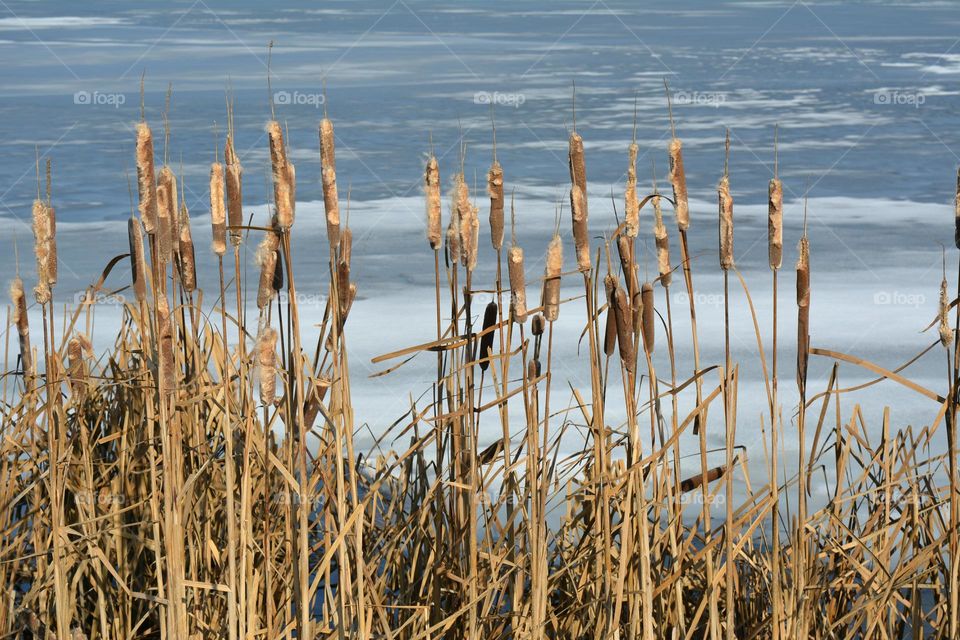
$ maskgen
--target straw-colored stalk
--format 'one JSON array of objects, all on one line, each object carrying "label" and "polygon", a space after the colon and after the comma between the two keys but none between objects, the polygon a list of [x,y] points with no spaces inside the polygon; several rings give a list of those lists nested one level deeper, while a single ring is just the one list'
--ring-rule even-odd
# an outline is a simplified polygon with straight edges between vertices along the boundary
[{"label": "straw-colored stalk", "polygon": [[734,229],[733,224],[733,199],[730,193],[729,178],[725,175],[721,180],[718,187],[719,213],[719,243],[720,265],[724,271],[734,267],[733,240]]},{"label": "straw-colored stalk", "polygon": [[622,364],[629,373],[635,373],[635,349],[633,340],[632,315],[627,296],[622,287],[615,285],[613,294],[617,339]]},{"label": "straw-colored stalk", "polygon": [[26,298],[23,283],[20,277],[16,276],[11,283],[9,289],[13,310],[13,321],[17,329],[22,367],[25,379],[29,381],[33,375],[33,365],[31,345],[30,340]]},{"label": "straw-colored stalk", "polygon": [[494,250],[498,251],[502,249],[504,234],[504,201],[503,178],[503,170],[498,161],[494,160],[487,175],[487,191],[490,198],[490,210],[489,221],[491,232],[491,240]]},{"label": "straw-colored stalk", "polygon": [[137,170],[139,203],[138,209],[147,233],[152,234],[156,233],[157,217],[157,188],[154,161],[154,151],[152,133],[146,122],[140,122],[137,126],[136,161]]},{"label": "straw-colored stalk", "polygon": [[267,326],[262,330],[257,342],[256,351],[257,362],[259,370],[260,398],[262,404],[268,406],[273,405],[276,398],[276,344],[278,336],[277,331],[271,327]]},{"label": "straw-colored stalk", "polygon": [[673,190],[677,223],[680,230],[685,232],[689,227],[689,210],[687,188],[682,153],[682,144],[679,138],[673,137],[668,147],[669,155],[669,177]]},{"label": "straw-colored stalk", "polygon": [[287,230],[292,226],[294,219],[294,213],[293,204],[294,174],[290,164],[287,159],[283,136],[282,128],[278,121],[272,120],[267,124],[271,162],[277,225],[282,230]]},{"label": "straw-colored stalk", "polygon": [[542,301],[544,318],[548,321],[552,322],[557,320],[559,313],[561,276],[563,265],[563,245],[559,235],[554,235],[547,249]]},{"label": "straw-colored stalk", "polygon": [[657,255],[659,278],[660,282],[663,287],[669,287],[672,280],[672,271],[670,259],[669,238],[668,232],[663,220],[661,203],[659,196],[652,199],[654,214],[654,233]]},{"label": "straw-colored stalk", "polygon": [[780,268],[782,264],[783,244],[783,189],[781,180],[774,178],[769,181],[768,192],[768,249],[769,265],[771,269],[775,270]]},{"label": "straw-colored stalk", "polygon": [[592,265],[591,261],[587,209],[584,193],[578,185],[574,184],[571,189],[570,196],[573,230],[578,268],[582,271],[589,271]]},{"label": "straw-colored stalk", "polygon": [[51,292],[51,286],[56,282],[56,257],[55,230],[52,207],[42,200],[38,199],[33,202],[32,212],[33,232],[35,241],[34,246],[34,253],[36,258],[38,283],[34,290],[35,296],[38,303],[43,304],[50,300]]},{"label": "straw-colored stalk", "polygon": [[435,251],[440,249],[442,241],[441,200],[441,189],[439,167],[436,157],[431,156],[427,163],[424,175],[424,186],[426,198],[427,232],[427,238],[431,248]]},{"label": "straw-colored stalk", "polygon": [[135,217],[131,216],[128,220],[128,235],[130,255],[132,285],[136,299],[140,302],[146,301],[146,282],[147,274],[143,240],[140,223]]},{"label": "straw-colored stalk", "polygon": [[159,253],[162,261],[165,265],[172,260],[175,247],[174,240],[178,237],[175,233],[175,220],[177,216],[177,195],[176,180],[172,171],[168,166],[164,166],[159,173],[157,189],[157,211],[158,215],[157,230]]},{"label": "straw-colored stalk", "polygon": [[508,252],[508,272],[511,290],[511,302],[510,309],[513,320],[518,323],[524,323],[528,314],[526,300],[526,296],[523,249],[518,246],[511,246]]},{"label": "straw-colored stalk", "polygon": [[231,228],[230,233],[231,242],[233,246],[238,246],[242,240],[243,213],[242,208],[242,167],[234,148],[233,136],[227,136],[225,149],[226,177],[226,191],[228,224]]},{"label": "straw-colored stalk", "polygon": [[319,131],[320,139],[321,169],[322,185],[329,243],[332,249],[339,244],[340,218],[336,178],[335,151],[335,139],[332,121],[327,118],[322,118]]},{"label": "straw-colored stalk", "polygon": [[276,293],[274,286],[277,264],[277,258],[280,239],[277,233],[273,231],[267,231],[257,248],[255,258],[256,262],[261,269],[257,296],[257,305],[260,310],[264,309],[273,299]]},{"label": "straw-colored stalk", "polygon": [[649,354],[653,353],[655,345],[655,310],[653,285],[646,281],[641,288],[641,298],[642,334],[645,351]]},{"label": "straw-colored stalk", "polygon": [[939,301],[939,332],[941,344],[948,349],[953,345],[954,339],[954,329],[951,327],[949,315],[950,307],[950,301],[947,288],[947,282],[945,278],[941,282],[940,288]]},{"label": "straw-colored stalk", "polygon": [[796,294],[798,310],[798,333],[797,352],[798,364],[797,368],[798,382],[801,388],[805,387],[808,357],[809,357],[809,323],[810,289],[809,244],[808,239],[805,234],[801,239],[799,245],[799,256],[796,267]]},{"label": "straw-colored stalk", "polygon": [[212,232],[212,251],[219,256],[223,256],[226,251],[226,221],[223,164],[214,161],[211,165],[210,176],[210,205]]},{"label": "straw-colored stalk", "polygon": [[639,201],[637,193],[637,184],[636,165],[639,146],[634,142],[629,147],[628,153],[629,157],[629,163],[627,171],[627,180],[625,194],[625,230],[627,235],[631,238],[637,238],[639,231]]},{"label": "straw-colored stalk", "polygon": [[196,289],[197,281],[195,259],[195,253],[190,224],[189,212],[185,203],[181,201],[179,219],[179,244],[178,249],[180,260],[180,271],[181,283],[185,291],[192,292]]}]

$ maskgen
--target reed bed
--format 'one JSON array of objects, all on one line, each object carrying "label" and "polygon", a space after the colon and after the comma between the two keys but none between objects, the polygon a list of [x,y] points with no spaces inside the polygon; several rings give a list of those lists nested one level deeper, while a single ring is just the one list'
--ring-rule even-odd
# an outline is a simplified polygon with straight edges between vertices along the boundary
[{"label": "reed bed", "polygon": [[[168,165],[155,172],[152,135],[145,119],[136,130],[138,206],[128,221],[129,253],[115,257],[61,323],[55,323],[56,233],[51,188],[32,205],[37,273],[12,278],[5,367],[0,446],[0,633],[10,638],[452,638],[957,638],[960,499],[955,459],[960,309],[940,284],[939,343],[949,363],[945,397],[878,364],[816,348],[810,330],[814,241],[803,230],[796,269],[797,363],[782,383],[798,386],[799,406],[780,406],[776,309],[771,350],[753,314],[769,403],[760,444],[737,438],[738,361],[728,338],[723,361],[682,370],[674,342],[670,290],[672,273],[683,273],[697,350],[693,266],[716,270],[716,261],[693,259],[686,234],[711,232],[692,227],[680,141],[674,129],[667,147],[673,196],[638,194],[635,140],[625,146],[629,163],[624,225],[595,204],[593,223],[618,230],[603,242],[588,231],[586,157],[581,132],[569,135],[571,234],[545,229],[549,242],[542,279],[528,275],[515,231],[524,214],[512,210],[515,229],[503,258],[504,194],[512,175],[494,156],[487,177],[491,242],[498,260],[496,282],[478,282],[479,213],[460,166],[455,169],[444,235],[439,160],[430,153],[423,174],[426,240],[435,255],[436,327],[422,327],[423,342],[374,358],[381,375],[402,376],[410,358],[437,358],[436,377],[425,394],[391,425],[375,425],[376,443],[366,452],[354,446],[362,411],[351,402],[350,315],[357,303],[352,236],[337,195],[333,124],[325,115],[319,127],[323,196],[329,246],[327,303],[315,345],[303,345],[295,282],[296,178],[282,127],[275,118],[267,125],[274,204],[267,224],[249,226],[242,218],[241,167],[229,128],[222,165],[214,153],[210,174],[211,249],[220,267],[220,290],[203,295],[190,218]],[[921,428],[866,424],[863,409],[840,384],[839,364],[872,370],[875,384],[900,384],[930,399],[931,418]],[[562,319],[579,327],[592,380],[588,389],[573,388],[557,372],[553,326]],[[95,353],[85,332],[95,314],[97,294],[130,287],[116,339],[107,351]],[[726,164],[719,183],[718,244],[725,289],[736,270],[732,184]],[[775,292],[784,239],[783,185],[775,174],[769,184],[769,259]],[[706,412],[723,411],[724,464],[707,464]],[[240,244],[248,234],[258,238],[256,283],[242,288]],[[811,356],[835,361],[825,390],[806,389]],[[638,253],[652,238],[658,277],[641,284]],[[673,204],[681,261],[672,263],[663,203]],[[25,279],[34,283],[41,326],[29,326]],[[745,444],[766,461],[767,477],[749,475]],[[501,437],[480,448],[480,423],[500,425]],[[581,448],[564,451],[560,439],[580,430]],[[112,268],[129,257],[132,275],[123,283]],[[527,286],[540,287],[540,307],[527,306]],[[700,472],[681,474],[683,457],[697,458]],[[681,449],[682,436],[697,432],[698,450]],[[484,307],[470,307],[480,291],[494,294]],[[256,318],[245,314],[246,296],[256,296]],[[810,501],[813,475],[826,500]],[[678,400],[695,392],[696,403],[684,410]],[[575,259],[564,264],[564,244],[573,245]],[[785,441],[798,456],[787,464]]]}]

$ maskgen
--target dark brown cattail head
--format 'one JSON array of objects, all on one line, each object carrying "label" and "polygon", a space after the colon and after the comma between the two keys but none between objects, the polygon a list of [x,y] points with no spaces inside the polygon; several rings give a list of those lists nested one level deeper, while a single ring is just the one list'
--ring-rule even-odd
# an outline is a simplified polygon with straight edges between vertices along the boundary
[{"label": "dark brown cattail head", "polygon": [[682,153],[682,144],[679,138],[673,137],[669,145],[669,177],[673,190],[677,223],[680,230],[685,232],[689,227],[689,214],[687,188]]},{"label": "dark brown cattail head", "polygon": [[352,256],[352,232],[349,227],[347,227],[342,229],[340,236],[339,251],[340,259],[350,265]]},{"label": "dark brown cattail head", "polygon": [[589,271],[592,265],[590,251],[587,209],[584,193],[578,185],[574,185],[571,189],[570,196],[573,230],[578,267],[580,271]]},{"label": "dark brown cattail head", "polygon": [[132,284],[136,299],[141,302],[145,301],[146,297],[146,281],[147,275],[143,241],[140,224],[132,215],[128,220],[128,235],[130,252]]},{"label": "dark brown cattail head", "polygon": [[182,287],[188,292],[193,292],[196,288],[197,283],[196,276],[195,253],[191,231],[189,213],[185,202],[181,201],[179,219],[179,244],[178,251],[180,262],[180,274]]},{"label": "dark brown cattail head", "polygon": [[670,260],[669,243],[669,237],[667,229],[663,221],[662,210],[659,197],[655,197],[652,201],[654,212],[654,233],[657,255],[659,278],[660,282],[663,287],[669,287],[672,280],[672,269]]},{"label": "dark brown cattail head", "polygon": [[267,231],[257,249],[255,259],[260,268],[260,275],[257,298],[257,305],[259,309],[264,309],[274,297],[276,293],[274,286],[275,272],[278,259],[279,236],[273,231]]},{"label": "dark brown cattail head", "polygon": [[541,373],[541,365],[539,359],[533,358],[528,362],[527,369],[527,377],[528,381],[533,380],[540,377]]},{"label": "dark brown cattail head", "polygon": [[332,249],[339,245],[340,221],[339,205],[336,178],[335,145],[335,136],[332,122],[327,118],[322,118],[319,129],[321,161],[321,175],[329,244]]},{"label": "dark brown cattail head", "polygon": [[777,270],[782,266],[783,245],[783,189],[781,180],[774,178],[769,181],[768,192],[768,255],[770,269]]},{"label": "dark brown cattail head", "polygon": [[273,405],[276,398],[276,353],[277,331],[271,327],[267,326],[261,332],[257,341],[256,354],[259,373],[260,393],[261,403],[268,406]]},{"label": "dark brown cattail head", "polygon": [[559,313],[561,277],[563,265],[562,241],[559,235],[554,235],[547,249],[546,262],[542,297],[543,313],[546,320],[552,322],[557,320]]},{"label": "dark brown cattail head", "polygon": [[493,348],[495,332],[493,328],[497,321],[497,317],[498,307],[496,303],[491,301],[485,308],[482,330],[482,336],[480,341],[479,364],[481,370],[486,371],[489,366],[491,353]]},{"label": "dark brown cattail head", "polygon": [[149,234],[155,233],[157,221],[157,189],[154,164],[154,152],[152,134],[150,129],[146,122],[140,122],[137,126],[136,160],[138,181],[139,211],[145,228]]},{"label": "dark brown cattail head", "polygon": [[633,142],[628,149],[629,163],[627,173],[627,180],[625,194],[625,227],[626,235],[632,238],[637,238],[639,231],[639,199],[637,193],[637,184],[636,165],[639,146]]},{"label": "dark brown cattail head", "polygon": [[798,316],[797,369],[797,380],[801,393],[805,392],[809,351],[810,270],[809,259],[809,246],[808,239],[805,234],[801,239],[799,245],[799,256],[796,268],[796,276]]},{"label": "dark brown cattail head", "polygon": [[539,336],[543,334],[545,329],[545,322],[543,314],[539,313],[534,315],[531,321],[531,334],[534,336]]},{"label": "dark brown cattail head", "polygon": [[337,292],[341,319],[346,316],[351,300],[350,264],[340,259],[337,265]]},{"label": "dark brown cattail head", "polygon": [[609,273],[604,279],[604,285],[607,303],[607,312],[604,337],[604,343],[603,350],[605,355],[609,357],[613,355],[616,346],[617,332],[615,291],[619,285],[615,276]]},{"label": "dark brown cattail head", "polygon": [[225,152],[226,176],[225,180],[227,205],[228,224],[231,228],[230,233],[231,242],[233,246],[238,246],[242,240],[243,213],[242,208],[242,167],[235,151],[232,136],[228,136],[226,140]]},{"label": "dark brown cattail head", "polygon": [[177,214],[177,193],[174,174],[168,166],[164,166],[159,173],[157,189],[157,238],[160,258],[164,264],[169,264],[173,258],[175,247],[174,242],[174,219]]},{"label": "dark brown cattail head", "polygon": [[508,272],[511,290],[511,304],[510,309],[512,319],[518,323],[524,323],[527,317],[527,310],[523,250],[517,246],[511,246],[508,252]]},{"label": "dark brown cattail head", "polygon": [[718,187],[719,215],[719,246],[720,266],[724,271],[734,267],[733,244],[733,200],[731,195],[728,176],[724,176],[721,180]]},{"label": "dark brown cattail head", "polygon": [[503,178],[503,170],[498,161],[494,160],[487,175],[487,189],[490,200],[490,209],[489,220],[491,231],[491,239],[493,248],[498,252],[502,248],[504,236],[504,201]]},{"label": "dark brown cattail head", "polygon": [[226,217],[224,187],[224,178],[223,165],[214,161],[211,165],[210,178],[210,210],[212,230],[212,243],[211,248],[216,255],[221,256],[225,254],[226,248]]},{"label": "dark brown cattail head", "polygon": [[440,249],[442,241],[441,200],[441,187],[438,161],[432,154],[427,163],[424,175],[424,187],[426,198],[427,230],[427,238],[431,248],[435,251]]},{"label": "dark brown cattail head", "polygon": [[654,350],[655,342],[655,315],[654,292],[652,284],[647,282],[642,285],[641,291],[642,317],[642,334],[644,346],[647,353],[652,354]]}]

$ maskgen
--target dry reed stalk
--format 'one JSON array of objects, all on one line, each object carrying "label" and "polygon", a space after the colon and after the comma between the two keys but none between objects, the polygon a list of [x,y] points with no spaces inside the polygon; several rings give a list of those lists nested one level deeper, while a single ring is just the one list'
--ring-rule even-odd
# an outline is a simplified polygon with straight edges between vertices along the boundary
[{"label": "dry reed stalk", "polygon": [[947,282],[945,278],[941,282],[940,288],[939,301],[939,331],[940,341],[943,346],[949,349],[952,345],[954,341],[954,330],[950,325],[949,313],[950,307],[950,302],[947,289]]},{"label": "dry reed stalk", "polygon": [[441,196],[441,187],[438,160],[432,154],[427,163],[424,175],[424,188],[426,196],[427,238],[431,248],[436,252],[440,249],[442,241]]},{"label": "dry reed stalk", "polygon": [[210,192],[210,210],[212,230],[212,252],[218,256],[223,256],[226,251],[226,220],[223,164],[214,161],[211,165],[209,186]]},{"label": "dry reed stalk", "polygon": [[287,230],[292,226],[294,219],[293,201],[294,177],[293,172],[287,158],[282,128],[278,121],[271,120],[267,125],[271,163],[277,226],[282,230]]},{"label": "dry reed stalk", "polygon": [[132,215],[128,220],[128,236],[130,253],[132,285],[136,299],[140,302],[146,301],[146,282],[147,276],[146,265],[143,241],[140,224]]},{"label": "dry reed stalk", "polygon": [[163,166],[159,174],[157,188],[157,233],[160,258],[164,264],[170,263],[173,258],[175,247],[174,241],[178,238],[175,232],[175,220],[177,216],[177,199],[176,180],[172,170],[167,166]]},{"label": "dry reed stalk", "polygon": [[782,264],[783,244],[783,191],[782,182],[777,178],[772,178],[769,183],[768,190],[768,255],[770,268],[775,270],[780,268]]},{"label": "dry reed stalk", "polygon": [[504,201],[503,178],[503,170],[498,161],[494,160],[487,175],[487,191],[490,198],[490,207],[489,222],[491,230],[491,240],[494,250],[499,252],[502,248],[504,236]]},{"label": "dry reed stalk", "polygon": [[799,243],[798,251],[799,255],[796,267],[796,298],[798,310],[797,372],[798,378],[798,385],[805,389],[808,358],[809,358],[809,320],[810,292],[809,243],[805,233]]},{"label": "dry reed stalk", "polygon": [[36,258],[38,283],[34,290],[37,303],[44,304],[50,300],[51,294],[51,287],[56,279],[56,252],[54,232],[53,209],[43,200],[38,199],[33,202],[32,213],[32,226],[34,238],[34,253]]},{"label": "dry reed stalk", "polygon": [[260,268],[260,274],[257,298],[257,307],[262,310],[267,307],[276,294],[277,290],[275,286],[276,272],[278,261],[278,251],[280,244],[280,239],[278,233],[274,231],[267,231],[257,248],[255,260]]},{"label": "dry reed stalk", "polygon": [[335,151],[335,139],[332,121],[325,117],[321,121],[319,131],[323,196],[327,223],[328,238],[331,248],[335,248],[339,243],[340,217],[336,178]]},{"label": "dry reed stalk", "polygon": [[242,226],[244,222],[242,208],[242,167],[234,148],[233,135],[227,135],[224,156],[226,167],[226,178],[225,182],[226,190],[228,224],[231,228],[230,235],[232,245],[236,247],[242,242]]},{"label": "dry reed stalk", "polygon": [[272,406],[276,399],[276,346],[278,335],[277,331],[268,325],[262,331],[257,341],[256,352],[260,386],[260,399],[262,404],[266,406]]},{"label": "dry reed stalk", "polygon": [[145,228],[148,234],[155,234],[157,221],[157,188],[154,161],[154,150],[152,133],[146,122],[141,121],[137,126],[136,161],[138,181],[139,211]]},{"label": "dry reed stalk", "polygon": [[669,287],[672,281],[672,269],[670,260],[669,237],[666,226],[663,221],[662,210],[659,197],[655,197],[652,202],[654,211],[654,229],[655,243],[657,251],[658,268],[660,284],[664,287]]},{"label": "dry reed stalk", "polygon": [[32,384],[31,380],[33,375],[33,364],[26,299],[23,282],[19,276],[15,276],[9,287],[9,292],[13,309],[13,322],[16,326],[19,340],[20,355],[23,374],[29,388]]},{"label": "dry reed stalk", "polygon": [[652,354],[655,346],[655,316],[654,293],[652,283],[646,282],[641,286],[641,312],[642,320],[641,324],[644,347],[648,354]]},{"label": "dry reed stalk", "polygon": [[525,322],[528,314],[527,310],[523,250],[518,246],[513,245],[508,251],[508,272],[511,290],[510,310],[512,319],[516,322],[521,324]]},{"label": "dry reed stalk", "polygon": [[719,211],[719,244],[720,266],[725,271],[734,267],[733,242],[733,200],[731,195],[728,176],[724,175],[719,184],[718,189]]},{"label": "dry reed stalk", "polygon": [[634,141],[629,147],[628,153],[629,157],[629,163],[627,173],[627,180],[625,194],[625,230],[628,237],[633,238],[637,238],[639,231],[639,210],[640,212],[639,199],[637,193],[637,182],[636,165],[639,146]]},{"label": "dry reed stalk", "polygon": [[563,244],[559,235],[555,234],[547,248],[545,272],[542,297],[543,315],[547,321],[552,322],[557,320],[559,313],[561,276],[563,265]]},{"label": "dry reed stalk", "polygon": [[179,221],[179,237],[178,250],[180,261],[180,271],[181,283],[185,291],[192,292],[196,289],[197,281],[195,258],[195,251],[191,232],[189,212],[185,203],[181,199]]},{"label": "dry reed stalk", "polygon": [[591,260],[588,224],[587,207],[584,193],[579,185],[573,184],[570,193],[570,200],[572,216],[573,230],[577,260],[579,270],[583,272],[589,271],[592,265]]},{"label": "dry reed stalk", "polygon": [[689,227],[689,208],[685,173],[682,154],[682,144],[679,138],[673,137],[668,147],[669,157],[669,179],[673,189],[676,217],[678,226],[681,231],[686,231]]}]

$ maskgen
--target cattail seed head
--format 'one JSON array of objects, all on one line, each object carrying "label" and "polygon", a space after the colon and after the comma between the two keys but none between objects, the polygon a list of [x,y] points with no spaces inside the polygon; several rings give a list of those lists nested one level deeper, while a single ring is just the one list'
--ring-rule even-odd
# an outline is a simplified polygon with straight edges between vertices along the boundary
[{"label": "cattail seed head", "polygon": [[449,223],[446,233],[446,244],[449,263],[454,266],[458,264],[460,260],[460,235],[457,221],[454,217]]},{"label": "cattail seed head", "polygon": [[783,189],[781,180],[774,178],[769,181],[768,192],[768,254],[770,269],[777,270],[782,266],[783,243]]},{"label": "cattail seed head", "polygon": [[491,328],[496,324],[497,318],[498,307],[496,302],[491,301],[485,308],[484,317],[482,327],[482,336],[480,342],[479,361],[479,365],[482,371],[486,371],[489,365],[493,347],[495,333]]},{"label": "cattail seed head", "polygon": [[680,230],[685,232],[689,227],[689,214],[687,188],[682,155],[682,144],[679,138],[672,138],[669,147],[669,177],[673,190],[677,223]]},{"label": "cattail seed head", "polygon": [[526,291],[525,286],[524,259],[523,250],[517,246],[512,246],[508,252],[508,272],[511,290],[511,316],[516,323],[524,323],[527,317]]},{"label": "cattail seed head", "polygon": [[152,133],[146,122],[140,122],[137,126],[136,161],[138,181],[139,211],[147,233],[151,234],[155,233],[157,221],[157,186],[155,177],[154,156]]},{"label": "cattail seed head", "polygon": [[798,251],[799,254],[796,266],[797,276],[797,305],[800,307],[808,307],[810,300],[810,282],[809,259],[809,242],[807,237],[803,236],[799,242]]},{"label": "cattail seed head", "polygon": [[132,283],[136,299],[142,303],[146,298],[146,279],[147,275],[143,241],[140,224],[132,215],[128,220],[128,234],[130,253]]},{"label": "cattail seed head", "polygon": [[261,403],[265,405],[273,405],[276,397],[276,344],[278,335],[275,329],[268,326],[262,330],[257,342],[256,351],[257,362],[259,371],[260,393]]},{"label": "cattail seed head", "polygon": [[721,180],[718,187],[719,211],[719,243],[720,265],[724,271],[734,267],[733,244],[733,201],[730,191],[728,176],[724,176]]},{"label": "cattail seed head", "polygon": [[190,224],[189,212],[185,203],[181,201],[179,220],[179,245],[178,250],[180,261],[180,271],[181,283],[185,291],[192,292],[196,289],[197,282],[196,277],[195,253]]},{"label": "cattail seed head", "polygon": [[335,153],[335,139],[332,121],[327,118],[322,118],[319,129],[323,196],[327,222],[328,238],[331,248],[336,247],[339,242],[340,214],[336,178]]},{"label": "cattail seed head", "polygon": [[278,121],[273,120],[267,123],[273,182],[277,224],[282,231],[288,229],[292,226],[294,217],[293,204],[293,174],[287,159],[282,128]]},{"label": "cattail seed head", "polygon": [[603,350],[605,355],[609,357],[613,355],[616,345],[617,333],[615,292],[618,286],[616,277],[609,273],[604,279],[604,285],[607,303],[607,312],[604,337],[604,343]]},{"label": "cattail seed head", "polygon": [[584,149],[582,137],[574,131],[570,135],[568,143],[568,158],[571,184],[579,187],[584,195],[584,199],[586,202],[587,181],[586,183],[585,160]]},{"label": "cattail seed head", "polygon": [[490,200],[490,211],[489,220],[491,231],[491,239],[493,248],[498,252],[502,248],[504,236],[504,202],[503,179],[503,170],[498,161],[494,160],[487,175],[487,189]]},{"label": "cattail seed head", "polygon": [[950,325],[949,314],[950,302],[947,290],[947,280],[943,279],[940,286],[939,303],[939,332],[941,344],[945,347],[949,349],[954,341],[954,330]]},{"label": "cattail seed head", "polygon": [[273,231],[267,231],[257,248],[255,259],[261,269],[257,297],[257,305],[259,309],[263,309],[269,304],[276,294],[274,286],[275,272],[278,259],[279,236]]},{"label": "cattail seed head", "polygon": [[648,354],[653,354],[655,343],[655,315],[654,292],[652,284],[648,282],[643,284],[641,289],[642,321],[642,333],[644,348]]},{"label": "cattail seed head", "polygon": [[337,292],[340,309],[341,318],[345,316],[350,303],[350,264],[340,259],[337,265]]},{"label": "cattail seed head", "polygon": [[612,294],[618,346],[622,363],[625,369],[632,374],[635,370],[635,348],[633,338],[631,309],[625,292],[622,287],[616,285]]},{"label": "cattail seed head", "polygon": [[168,166],[163,166],[159,174],[157,189],[157,233],[160,258],[165,265],[172,260],[175,247],[174,241],[176,237],[175,233],[174,220],[177,214],[177,194],[174,174]]},{"label": "cattail seed head", "polygon": [[545,329],[545,321],[542,313],[538,313],[533,316],[531,323],[531,334],[534,336],[539,336],[543,334]]},{"label": "cattail seed head", "polygon": [[631,143],[628,153],[629,157],[629,163],[627,173],[627,180],[625,194],[625,228],[627,236],[634,238],[638,237],[639,229],[639,201],[636,187],[637,183],[636,168],[637,157],[639,146],[635,143]]},{"label": "cattail seed head", "polygon": [[165,295],[161,294],[156,298],[158,323],[158,341],[160,354],[160,376],[166,392],[170,392],[175,388],[177,381],[177,376],[174,352],[174,331],[167,299]]},{"label": "cattail seed head", "polygon": [[211,164],[210,177],[210,210],[212,230],[212,251],[219,256],[223,256],[226,251],[226,220],[223,165],[215,161]]},{"label": "cattail seed head", "polygon": [[547,249],[544,283],[543,282],[542,304],[544,308],[543,314],[546,320],[552,322],[557,320],[559,313],[561,277],[563,265],[562,241],[559,235],[554,235]]},{"label": "cattail seed head", "polygon": [[670,261],[669,242],[669,238],[667,229],[663,221],[662,210],[659,197],[653,198],[654,220],[654,235],[657,252],[658,268],[660,282],[663,287],[669,287],[672,280],[672,270]]},{"label": "cattail seed head", "polygon": [[428,161],[424,175],[424,187],[426,198],[427,230],[427,238],[431,248],[435,251],[440,249],[442,241],[441,198],[441,188],[438,162],[435,156],[431,156]]},{"label": "cattail seed head", "polygon": [[527,367],[527,380],[533,380],[541,376],[541,363],[537,358],[533,358],[528,362]]},{"label": "cattail seed head", "polygon": [[810,284],[809,257],[809,244],[806,234],[801,239],[799,245],[799,256],[796,268],[796,277],[798,317],[797,366],[797,381],[801,391],[805,391],[809,353]]},{"label": "cattail seed head", "polygon": [[242,167],[234,148],[233,136],[227,136],[225,149],[226,177],[226,192],[228,223],[231,228],[230,233],[231,242],[233,246],[238,246],[242,240],[242,229],[240,228],[243,224],[242,199]]},{"label": "cattail seed head", "polygon": [[578,267],[582,271],[589,271],[592,265],[591,261],[587,211],[584,193],[576,183],[571,189],[570,200],[572,215],[573,231]]},{"label": "cattail seed head", "polygon": [[36,260],[38,284],[34,291],[37,302],[43,304],[49,301],[51,294],[51,287],[56,279],[54,233],[53,210],[45,201],[38,199],[33,202],[32,213],[32,227],[35,241],[34,250]]},{"label": "cattail seed head", "polygon": [[469,197],[469,189],[462,174],[458,174],[455,180],[454,191],[454,203],[455,213],[458,220],[460,237],[460,254],[461,262],[470,272],[476,267],[479,241],[479,209],[472,204]]},{"label": "cattail seed head", "polygon": [[21,358],[21,363],[25,378],[32,378],[33,373],[32,358],[26,300],[23,283],[19,276],[16,276],[10,285],[9,291],[13,309],[13,321],[17,329]]}]

